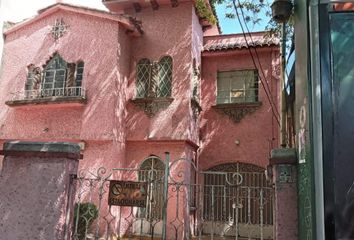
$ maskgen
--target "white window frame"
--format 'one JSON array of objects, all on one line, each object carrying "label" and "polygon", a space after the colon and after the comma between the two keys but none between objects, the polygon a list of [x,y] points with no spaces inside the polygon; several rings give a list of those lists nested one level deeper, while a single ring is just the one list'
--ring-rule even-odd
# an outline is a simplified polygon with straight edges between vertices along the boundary
[{"label": "white window frame", "polygon": [[[217,79],[216,101],[217,104],[224,104],[245,103],[254,103],[259,101],[258,75],[258,71],[255,69],[242,69],[240,70],[218,71],[217,75]],[[230,75],[234,74],[236,75],[243,72],[247,74],[248,73],[253,72],[253,87],[247,87],[247,81],[250,79],[238,79],[235,77],[229,77],[229,85],[227,90],[220,90],[221,74],[229,73]],[[233,81],[243,81],[243,88],[233,88],[232,85]],[[241,93],[239,98],[234,96],[238,94],[237,93]],[[221,97],[223,91],[227,96]]]}]

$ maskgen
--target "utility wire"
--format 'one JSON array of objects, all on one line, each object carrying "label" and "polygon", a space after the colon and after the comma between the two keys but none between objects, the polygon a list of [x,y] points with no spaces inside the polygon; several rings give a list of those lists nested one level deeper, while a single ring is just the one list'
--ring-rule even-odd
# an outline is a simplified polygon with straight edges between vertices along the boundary
[{"label": "utility wire", "polygon": [[[233,5],[235,9],[238,21],[239,21],[243,34],[246,44],[248,50],[250,54],[255,68],[257,68],[257,64],[256,63],[248,42],[246,34],[242,24],[236,4],[235,0],[233,0]],[[274,116],[279,126],[280,126],[280,122],[278,118],[279,117],[279,113],[277,110],[275,105],[271,99],[268,92],[264,82],[260,76],[259,77],[262,86],[265,91],[267,98],[271,106],[273,116]],[[261,70],[263,77],[265,76],[262,67]],[[261,64],[259,64],[260,66],[261,68]],[[275,106],[275,111],[274,109]]]},{"label": "utility wire", "polygon": [[[260,67],[261,72],[265,81],[265,83],[267,87],[267,91],[268,91],[270,95],[271,93],[270,87],[266,79],[262,64],[261,64],[257,49],[255,47],[254,50],[254,51],[256,55],[256,58]],[[252,35],[249,30],[248,26],[245,19],[245,15],[242,6],[241,8],[240,0],[237,0],[238,4],[240,7],[241,14],[243,19],[243,22],[246,28],[248,34],[250,38],[252,44],[255,46]],[[277,114],[279,115],[279,113],[277,110]],[[241,26],[242,25],[240,21],[239,20]],[[246,37],[245,40],[247,41]],[[273,103],[275,106],[274,102]],[[252,56],[252,53],[251,54]]]}]

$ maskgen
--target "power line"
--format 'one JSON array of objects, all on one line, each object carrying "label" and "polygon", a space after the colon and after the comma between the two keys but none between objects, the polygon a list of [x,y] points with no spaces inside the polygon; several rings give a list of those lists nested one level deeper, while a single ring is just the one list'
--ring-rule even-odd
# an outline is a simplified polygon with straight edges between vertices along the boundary
[{"label": "power line", "polygon": [[[259,76],[261,83],[271,107],[273,116],[274,116],[279,126],[280,126],[280,122],[278,118],[279,117],[279,113],[277,110],[275,105],[270,97],[266,87],[263,80],[262,81],[262,77]],[[257,68],[257,64],[256,63],[248,42],[243,26],[240,18],[239,13],[236,6],[235,0],[233,0],[233,5],[235,9],[238,21],[239,21],[243,34],[246,44],[246,46],[250,54],[255,68]],[[263,77],[264,79],[265,77],[263,70],[259,60],[259,63]],[[275,110],[274,112],[274,108],[275,106]],[[267,86],[269,87],[268,84]]]},{"label": "power line", "polygon": [[[254,47],[254,51],[256,55],[256,58],[260,67],[261,72],[265,81],[265,83],[267,87],[268,92],[271,93],[271,91],[268,82],[266,80],[265,74],[261,63],[260,60],[257,49],[255,48]],[[250,32],[246,22],[244,12],[242,7],[240,7],[241,12],[244,24],[246,28],[248,34],[250,38],[252,44],[255,46],[252,35]],[[237,0],[239,5],[240,6],[241,6],[240,1],[241,0]],[[239,20],[241,26],[242,25],[240,21]],[[278,110],[277,113],[279,116]],[[248,40],[246,39],[245,39],[246,41]],[[273,104],[275,105],[274,102]],[[252,56],[252,53],[251,54]]]}]

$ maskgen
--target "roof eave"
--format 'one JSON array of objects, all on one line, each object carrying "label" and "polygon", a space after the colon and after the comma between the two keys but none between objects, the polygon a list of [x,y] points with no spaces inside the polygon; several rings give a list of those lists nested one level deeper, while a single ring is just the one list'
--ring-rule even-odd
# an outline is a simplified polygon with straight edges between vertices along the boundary
[{"label": "roof eave", "polygon": [[143,34],[142,30],[136,26],[134,24],[131,20],[123,16],[119,16],[106,12],[100,10],[90,9],[89,8],[73,6],[68,4],[58,3],[60,4],[55,4],[45,8],[38,11],[38,15],[30,19],[28,19],[10,28],[3,33],[5,36],[10,34],[45,17],[54,13],[60,10],[86,15],[93,16],[117,22],[127,29],[127,32],[131,33],[131,35],[135,36],[139,36]]},{"label": "roof eave", "polygon": [[[202,53],[202,57],[206,57],[213,56],[213,57],[218,56],[232,55],[236,54],[243,53],[246,51],[248,52],[248,48],[246,47],[238,47],[236,48],[226,49],[208,50],[203,50]],[[258,46],[254,47],[254,46],[249,47],[253,49],[255,48],[258,50],[263,51],[267,51],[271,50],[273,51],[278,49],[279,51],[279,44],[271,44],[269,45]]]}]

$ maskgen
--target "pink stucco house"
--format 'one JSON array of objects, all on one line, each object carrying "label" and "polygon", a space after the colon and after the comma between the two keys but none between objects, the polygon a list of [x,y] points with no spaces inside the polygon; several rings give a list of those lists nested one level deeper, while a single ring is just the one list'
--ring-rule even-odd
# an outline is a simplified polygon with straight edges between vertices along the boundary
[{"label": "pink stucco house", "polygon": [[[245,38],[244,34],[220,35],[217,27],[201,18],[194,1],[184,0],[128,1],[114,1],[104,0],[109,12],[59,3],[40,10],[37,15],[6,30],[0,80],[0,143],[9,140],[77,142],[81,145],[83,157],[79,168],[94,171],[102,167],[106,169],[135,169],[164,171],[165,152],[169,152],[171,161],[182,157],[189,160],[193,167],[187,164],[175,164],[187,177],[185,182],[217,186],[226,182],[225,178],[216,178],[207,174],[202,177],[191,174],[194,167],[197,172],[240,173],[243,178],[242,185],[246,187],[268,187],[263,172],[267,166],[269,151],[278,145],[278,126],[277,122],[279,82],[279,48],[277,40],[264,38],[264,32],[253,33]],[[194,198],[194,209],[202,203],[204,214],[191,209],[181,219],[191,225],[198,224],[198,218],[191,219],[191,215],[202,216],[210,222],[227,222],[226,212],[235,207],[231,204],[216,199],[211,205],[204,187],[204,197],[197,199],[197,187],[188,199]],[[241,223],[246,224],[249,211],[245,206]],[[184,236],[199,231],[192,227],[183,232]],[[272,225],[272,220],[262,220],[261,225]],[[155,219],[162,219],[161,213],[155,213]],[[114,178],[129,178],[116,173]],[[271,215],[273,206],[269,206],[267,215]],[[211,230],[205,228],[203,232],[207,235]],[[208,204],[217,210],[208,210]],[[215,230],[216,234],[222,231],[220,227]],[[134,215],[145,215],[143,211]],[[138,179],[144,180],[143,173]],[[155,195],[160,193],[157,188]],[[178,199],[173,205],[178,205]]]}]

